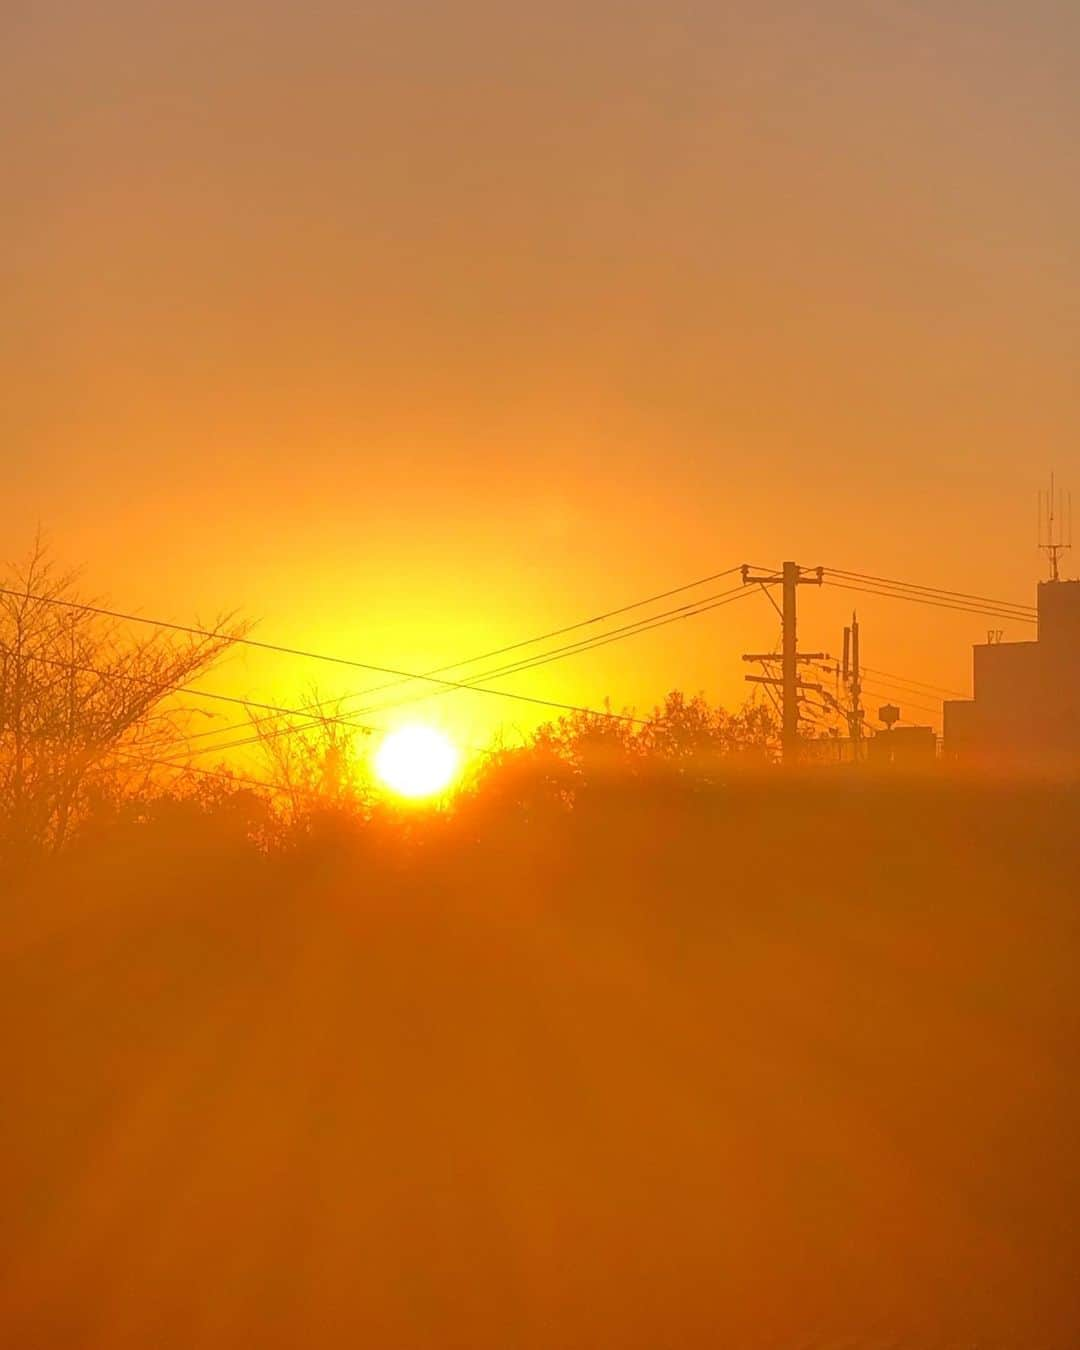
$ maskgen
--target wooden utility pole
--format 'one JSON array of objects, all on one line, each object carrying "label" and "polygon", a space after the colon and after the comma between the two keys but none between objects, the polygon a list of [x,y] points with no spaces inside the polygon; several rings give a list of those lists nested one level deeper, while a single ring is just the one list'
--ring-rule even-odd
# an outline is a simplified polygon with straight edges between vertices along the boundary
[{"label": "wooden utility pole", "polygon": [[797,751],[799,724],[798,691],[797,610],[797,589],[799,582],[799,568],[795,562],[785,561],[782,568],[782,705],[783,712],[782,733],[782,754],[785,762],[792,762]]},{"label": "wooden utility pole", "polygon": [[[782,623],[781,678],[748,676],[747,681],[780,687],[781,693],[781,745],[783,762],[790,767],[797,762],[799,750],[799,690],[811,687],[799,679],[798,668],[801,662],[823,659],[824,653],[799,653],[797,642],[797,591],[800,584],[822,585],[824,568],[803,568],[793,561],[784,561],[780,573],[755,573],[749,565],[742,565],[743,584],[758,583],[765,589],[778,584],[782,587],[782,606],[778,608]],[[743,660],[763,662],[775,661],[775,655],[745,654]]]}]

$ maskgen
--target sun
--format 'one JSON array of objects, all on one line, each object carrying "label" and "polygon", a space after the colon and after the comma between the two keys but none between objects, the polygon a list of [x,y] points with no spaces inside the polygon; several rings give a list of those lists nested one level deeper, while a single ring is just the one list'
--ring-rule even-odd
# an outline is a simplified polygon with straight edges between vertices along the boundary
[{"label": "sun", "polygon": [[381,743],[375,757],[375,771],[380,781],[400,796],[415,800],[438,795],[449,787],[458,772],[460,761],[459,750],[444,734],[428,726],[414,725],[389,733]]}]

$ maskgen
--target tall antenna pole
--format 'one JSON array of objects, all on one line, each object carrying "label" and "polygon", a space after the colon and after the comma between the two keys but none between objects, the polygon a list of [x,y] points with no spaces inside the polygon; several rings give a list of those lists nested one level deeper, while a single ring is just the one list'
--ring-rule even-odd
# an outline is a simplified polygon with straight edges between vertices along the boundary
[{"label": "tall antenna pole", "polygon": [[1048,493],[1039,492],[1039,547],[1049,560],[1051,582],[1060,581],[1060,561],[1063,554],[1072,548],[1071,509],[1071,493],[1067,498],[1056,489],[1054,472],[1050,476],[1050,487]]}]

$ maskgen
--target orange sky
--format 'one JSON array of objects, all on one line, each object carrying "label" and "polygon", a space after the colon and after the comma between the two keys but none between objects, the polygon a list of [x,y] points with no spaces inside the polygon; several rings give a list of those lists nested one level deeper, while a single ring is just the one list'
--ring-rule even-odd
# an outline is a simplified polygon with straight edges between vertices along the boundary
[{"label": "orange sky", "polygon": [[[8,195],[3,217],[5,553],[21,553],[40,519],[66,557],[87,563],[88,588],[123,606],[186,620],[234,607],[260,619],[260,637],[421,669],[562,624],[733,563],[793,558],[1031,602],[1040,564],[1034,549],[1035,492],[1052,466],[1078,490],[1080,10],[1069,0],[822,3],[479,3],[204,3],[156,7],[129,0],[18,0],[1,19]],[[733,703],[742,698],[740,651],[775,641],[775,615],[762,598],[522,676],[507,686],[561,700],[649,705],[675,684]],[[865,660],[881,668],[963,689],[987,620],[880,601],[862,604]],[[311,680],[329,693],[366,686],[363,676],[251,657],[218,677],[232,689],[292,701]],[[432,711],[467,740],[537,720],[524,705],[457,693]],[[803,592],[805,642],[835,649],[847,597]]]}]

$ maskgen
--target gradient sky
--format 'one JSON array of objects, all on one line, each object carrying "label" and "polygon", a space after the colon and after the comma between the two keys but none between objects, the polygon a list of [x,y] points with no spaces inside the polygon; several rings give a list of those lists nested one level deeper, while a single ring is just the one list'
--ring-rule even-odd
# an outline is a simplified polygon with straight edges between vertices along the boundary
[{"label": "gradient sky", "polygon": [[[0,24],[5,129],[3,491],[4,554],[19,555],[41,521],[66,559],[85,563],[88,589],[124,607],[186,620],[237,607],[261,621],[258,635],[406,668],[430,667],[742,561],[820,563],[1031,602],[1036,578],[1035,495],[1052,466],[1079,491],[1080,10],[1074,0],[661,3],[285,3],[8,0]],[[511,687],[560,699],[648,706],[675,684],[733,703],[742,698],[740,651],[775,641],[775,615],[762,597],[515,679]],[[988,620],[881,601],[861,605],[868,664],[962,689]],[[369,683],[344,671],[245,658],[218,677],[257,696],[295,699],[312,680],[329,694]],[[526,707],[461,693],[431,712],[466,738],[536,721]],[[804,591],[802,634],[812,646],[836,648],[847,599]]]}]

